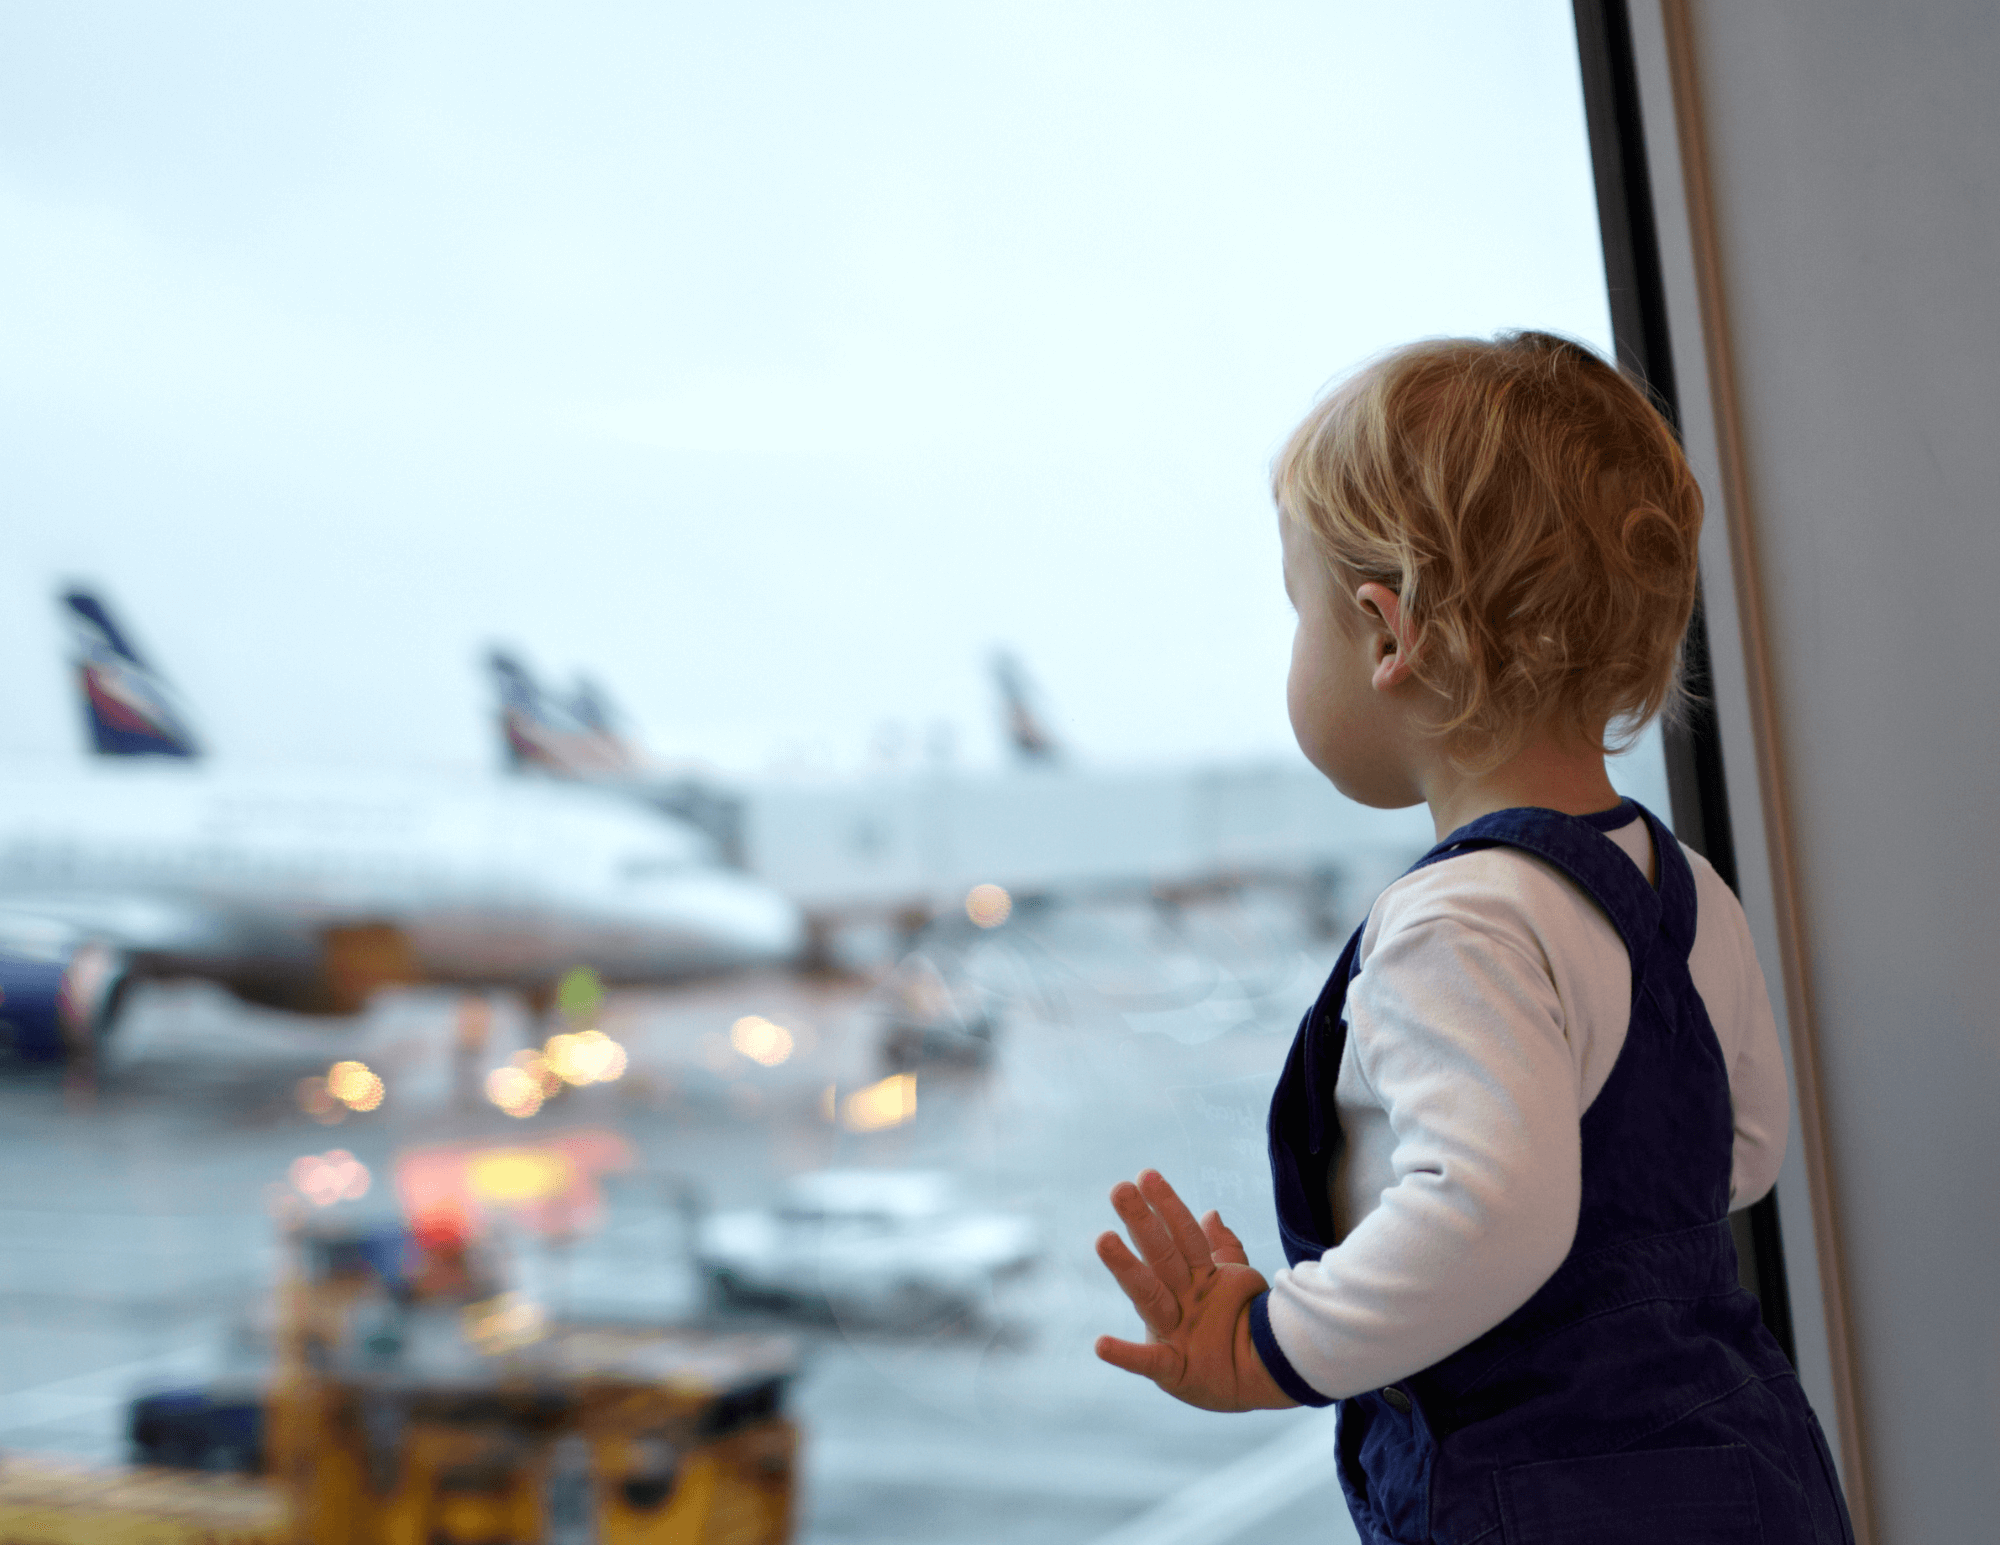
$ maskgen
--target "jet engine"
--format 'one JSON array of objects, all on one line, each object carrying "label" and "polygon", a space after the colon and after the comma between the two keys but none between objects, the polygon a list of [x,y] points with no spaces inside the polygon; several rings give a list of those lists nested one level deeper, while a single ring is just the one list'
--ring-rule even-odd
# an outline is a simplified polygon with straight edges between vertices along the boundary
[{"label": "jet engine", "polygon": [[129,966],[121,953],[99,942],[88,940],[25,939],[0,935],[0,1050],[27,1062],[55,1062],[90,1053],[109,1030],[129,979]]}]

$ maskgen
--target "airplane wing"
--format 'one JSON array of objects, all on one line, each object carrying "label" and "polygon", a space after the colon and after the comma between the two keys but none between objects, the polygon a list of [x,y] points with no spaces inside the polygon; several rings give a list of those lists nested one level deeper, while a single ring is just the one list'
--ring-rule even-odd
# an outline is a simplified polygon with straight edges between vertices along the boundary
[{"label": "airplane wing", "polygon": [[61,940],[97,940],[129,954],[193,959],[231,954],[246,932],[246,920],[197,904],[138,894],[98,892],[71,894],[10,894],[0,901],[0,949],[11,943],[52,947]]}]

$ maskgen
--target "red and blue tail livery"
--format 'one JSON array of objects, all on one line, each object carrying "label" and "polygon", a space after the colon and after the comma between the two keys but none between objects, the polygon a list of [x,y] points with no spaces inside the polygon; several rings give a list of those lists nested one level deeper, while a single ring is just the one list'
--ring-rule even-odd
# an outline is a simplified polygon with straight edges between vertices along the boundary
[{"label": "red and blue tail livery", "polygon": [[566,701],[545,690],[524,665],[507,651],[496,648],[487,657],[499,700],[499,725],[510,770],[534,771],[565,779],[588,779],[629,775],[640,770],[640,759],[616,731],[613,712],[602,692],[587,682],[580,682],[575,697]]},{"label": "red and blue tail livery", "polygon": [[62,597],[75,651],[75,661],[92,748],[99,755],[198,758],[202,749],[174,704],[166,682],[142,658],[97,597],[81,589],[68,590]]}]

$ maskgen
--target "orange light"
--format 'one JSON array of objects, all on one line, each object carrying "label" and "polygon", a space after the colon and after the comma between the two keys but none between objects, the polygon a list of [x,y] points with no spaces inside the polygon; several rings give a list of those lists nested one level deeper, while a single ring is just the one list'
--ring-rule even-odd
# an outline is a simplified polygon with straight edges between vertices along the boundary
[{"label": "orange light", "polygon": [[1012,909],[1012,901],[1008,892],[999,885],[987,883],[974,886],[967,894],[965,908],[969,919],[977,926],[983,929],[995,928],[1007,921]]},{"label": "orange light", "polygon": [[384,1081],[361,1061],[345,1060],[333,1065],[324,1079],[325,1090],[334,1098],[352,1110],[365,1112],[375,1110],[381,1105],[385,1092]]}]

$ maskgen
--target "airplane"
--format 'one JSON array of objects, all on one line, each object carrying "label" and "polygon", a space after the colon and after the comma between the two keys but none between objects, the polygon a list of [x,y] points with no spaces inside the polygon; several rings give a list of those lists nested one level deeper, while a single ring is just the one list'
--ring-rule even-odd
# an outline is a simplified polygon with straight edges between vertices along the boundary
[{"label": "airplane", "polygon": [[77,646],[75,663],[93,758],[81,770],[0,764],[0,1029],[21,1057],[55,1060],[107,1034],[129,983],[146,978],[195,977],[217,982],[245,1001],[313,1014],[354,1014],[378,987],[411,981],[511,988],[540,999],[567,969],[587,965],[609,983],[649,982],[793,959],[804,938],[799,910],[767,885],[718,861],[714,841],[693,825],[583,785],[375,774],[246,772],[209,767],[172,690],[92,593],[73,589],[61,598]]},{"label": "airplane", "polygon": [[93,749],[100,755],[156,755],[192,759],[202,753],[165,678],[145,663],[138,650],[94,596],[74,588],[62,597],[74,644],[79,684]]},{"label": "airplane", "polygon": [[603,688],[580,676],[568,698],[546,689],[517,655],[496,645],[486,657],[498,704],[497,723],[506,767],[515,774],[562,783],[586,785],[648,805],[670,819],[686,822],[709,836],[725,865],[743,868],[743,805],[740,797],[695,773],[658,767],[618,727],[620,715]]},{"label": "airplane", "polygon": [[[1350,908],[1428,847],[1433,837],[1422,809],[1380,812],[1348,801],[1304,761],[1117,772],[1081,768],[1047,726],[1024,666],[1002,649],[989,659],[1014,769],[991,774],[932,771],[821,784],[750,783],[734,791],[744,864],[805,910],[813,953],[825,961],[827,940],[853,924],[891,920],[908,935],[924,920],[958,914],[975,886],[995,884],[1017,897],[1172,899],[1251,883],[1298,891],[1318,927],[1329,908]],[[628,741],[614,736],[623,771],[606,773],[571,749],[590,720],[579,703],[544,690],[520,661],[496,651],[491,663],[501,703],[500,729],[514,767],[628,792],[643,787],[644,757]],[[538,748],[532,758],[514,755],[523,743]]]},{"label": "airplane", "polygon": [[545,691],[516,656],[497,646],[489,652],[488,663],[501,699],[499,719],[508,766],[512,771],[537,771],[582,781],[636,776],[644,769],[641,757],[613,730],[609,702],[588,683],[580,682],[575,696],[566,702]]},{"label": "airplane", "polygon": [[1066,759],[1063,748],[1048,729],[1033,702],[1034,693],[1023,666],[1015,655],[1003,649],[995,652],[992,662],[994,677],[1002,702],[1006,739],[1020,762],[1027,765],[1055,765]]}]

